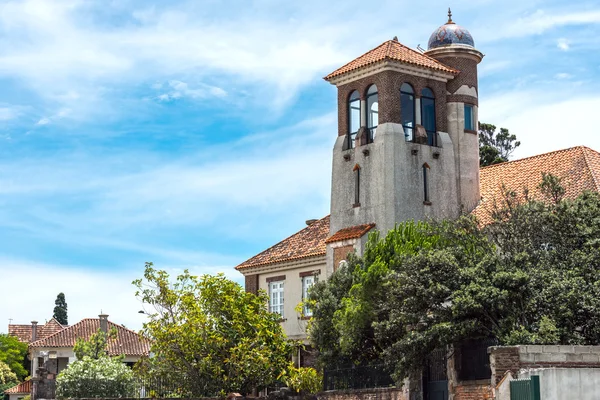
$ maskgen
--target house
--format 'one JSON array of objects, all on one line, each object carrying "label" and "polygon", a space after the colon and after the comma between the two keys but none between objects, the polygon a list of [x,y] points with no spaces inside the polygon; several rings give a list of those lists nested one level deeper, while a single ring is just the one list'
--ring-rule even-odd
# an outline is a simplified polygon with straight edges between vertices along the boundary
[{"label": "house", "polygon": [[132,365],[143,356],[148,356],[150,349],[150,341],[135,332],[108,320],[108,315],[102,314],[97,318],[86,318],[75,324],[67,327],[48,336],[29,343],[29,356],[32,361],[32,376],[36,378],[39,367],[44,366],[50,377],[54,377],[67,367],[69,363],[75,361],[74,345],[79,338],[87,340],[100,329],[106,333],[115,327],[117,334],[116,339],[108,341],[108,354],[112,356],[123,355],[125,364]]},{"label": "house", "polygon": [[464,213],[472,213],[484,223],[495,205],[503,197],[503,187],[517,191],[528,188],[531,196],[539,196],[538,186],[545,172],[561,177],[567,197],[573,198],[587,190],[600,191],[600,153],[586,147],[574,147],[483,168],[479,168],[478,117],[478,89],[477,68],[484,55],[476,49],[472,35],[453,21],[450,11],[448,21],[431,34],[427,51],[422,52],[405,47],[394,37],[327,75],[324,79],[337,87],[338,131],[332,154],[331,214],[318,220],[309,220],[305,228],[238,265],[236,269],[244,275],[246,291],[255,293],[260,289],[268,293],[270,310],[281,315],[283,328],[290,338],[306,340],[306,319],[311,313],[306,307],[301,314],[294,309],[307,295],[308,290],[315,281],[329,277],[350,252],[362,254],[369,232],[375,228],[384,234],[400,222],[409,220],[452,219]]},{"label": "house", "polygon": [[38,325],[38,321],[31,321],[31,325],[23,324],[8,324],[8,334],[17,337],[21,342],[28,343],[47,337],[67,327],[63,325],[53,318],[44,325]]},{"label": "house", "polygon": [[32,390],[32,380],[27,380],[15,386],[4,391],[4,395],[8,396],[8,400],[22,400],[26,396],[30,395]]}]

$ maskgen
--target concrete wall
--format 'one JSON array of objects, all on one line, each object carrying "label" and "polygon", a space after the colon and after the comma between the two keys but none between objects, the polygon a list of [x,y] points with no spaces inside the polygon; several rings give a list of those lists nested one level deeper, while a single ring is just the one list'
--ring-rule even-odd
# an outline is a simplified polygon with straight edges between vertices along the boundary
[{"label": "concrete wall", "polygon": [[394,400],[412,400],[408,389],[388,388],[381,388],[379,389],[371,389],[339,391],[332,391],[322,392],[316,395],[318,400]]},{"label": "concrete wall", "polygon": [[302,340],[306,338],[306,328],[307,320],[301,319],[301,315],[295,311],[296,306],[302,301],[302,281],[300,274],[304,272],[316,271],[320,271],[319,279],[325,279],[325,272],[326,268],[325,263],[316,263],[294,268],[285,267],[279,268],[274,271],[260,273],[258,278],[259,284],[259,289],[263,290],[268,294],[269,288],[268,282],[269,278],[285,276],[284,283],[284,315],[282,321],[282,326],[288,338]]},{"label": "concrete wall", "polygon": [[[343,151],[344,136],[338,137],[333,152],[333,167],[330,232],[333,234],[342,228],[374,222],[383,235],[398,222],[413,220],[456,218],[460,212],[457,195],[454,150],[448,134],[440,131],[438,143],[441,147],[434,147],[405,141],[404,133],[401,125],[394,123],[386,123],[379,126],[373,143]],[[424,204],[424,189],[422,167],[426,162],[429,166],[429,180],[430,204]],[[355,176],[354,169],[357,163],[360,167],[360,206],[355,206]]]},{"label": "concrete wall", "polygon": [[545,400],[570,400],[574,399],[581,400],[598,400],[600,397],[600,368],[542,368],[538,369],[530,369],[522,370],[519,374],[519,378],[529,378],[533,375],[540,375],[541,398]]}]

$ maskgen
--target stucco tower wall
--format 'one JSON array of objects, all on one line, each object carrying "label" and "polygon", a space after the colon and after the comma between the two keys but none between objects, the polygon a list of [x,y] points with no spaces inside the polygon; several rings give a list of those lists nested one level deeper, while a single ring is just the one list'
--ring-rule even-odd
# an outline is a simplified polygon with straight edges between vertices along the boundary
[{"label": "stucco tower wall", "polygon": [[[344,136],[338,137],[333,152],[333,168],[330,233],[333,234],[342,228],[374,222],[378,230],[385,234],[399,222],[414,220],[454,218],[461,212],[457,196],[454,149],[448,133],[438,131],[440,147],[436,147],[406,142],[402,125],[395,123],[385,123],[379,125],[375,139],[372,143],[352,149],[343,151]],[[430,204],[424,204],[423,164],[428,164]],[[355,168],[357,164],[360,168],[360,187],[359,206],[355,202]]]}]

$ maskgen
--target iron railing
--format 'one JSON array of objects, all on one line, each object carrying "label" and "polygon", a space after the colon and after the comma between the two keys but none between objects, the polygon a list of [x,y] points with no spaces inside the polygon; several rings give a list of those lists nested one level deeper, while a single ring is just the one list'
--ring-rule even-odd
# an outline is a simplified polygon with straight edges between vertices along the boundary
[{"label": "iron railing", "polygon": [[460,344],[460,367],[458,375],[459,379],[464,381],[470,380],[491,379],[491,374],[489,355],[487,349],[492,346],[498,345],[498,341],[495,339],[489,339],[485,339],[471,340],[465,341]]},{"label": "iron railing", "polygon": [[389,387],[394,386],[394,381],[383,365],[372,365],[346,368],[331,370],[324,370],[323,385],[325,391],[330,390],[363,389],[372,388]]}]

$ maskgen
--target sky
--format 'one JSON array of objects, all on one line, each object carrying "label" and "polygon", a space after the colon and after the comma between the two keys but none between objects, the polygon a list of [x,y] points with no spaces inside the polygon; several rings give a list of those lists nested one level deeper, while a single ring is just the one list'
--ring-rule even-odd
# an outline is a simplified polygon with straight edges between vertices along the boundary
[{"label": "sky", "polygon": [[394,36],[409,47],[426,47],[430,34],[446,21],[447,6],[452,6],[454,21],[467,28],[485,57],[479,68],[479,120],[508,128],[522,142],[513,159],[578,145],[600,150],[600,136],[592,118],[600,108],[600,5],[595,1],[441,1],[418,2],[401,0],[361,1],[200,0],[196,1],[108,0],[0,0],[0,313],[0,332],[7,332],[7,324],[50,320],[57,293],[65,292],[71,323],[106,312],[112,321],[139,330],[144,318],[131,281],[142,277],[145,261],[176,276],[186,268],[195,274],[222,272],[242,284],[243,279],[234,266],[302,228],[305,220],[328,215],[330,193],[331,153],[336,134],[336,90],[321,77]]}]

